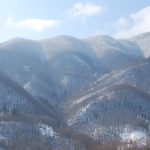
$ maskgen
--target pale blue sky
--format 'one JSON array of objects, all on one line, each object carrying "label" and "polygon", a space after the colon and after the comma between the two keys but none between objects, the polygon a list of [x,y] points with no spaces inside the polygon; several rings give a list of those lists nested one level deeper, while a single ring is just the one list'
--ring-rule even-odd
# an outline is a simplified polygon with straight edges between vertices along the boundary
[{"label": "pale blue sky", "polygon": [[7,40],[14,37],[21,37],[35,39],[40,39],[47,38],[55,36],[62,34],[74,36],[81,38],[90,36],[98,34],[107,34],[118,37],[129,37],[142,32],[150,31],[150,0],[88,0],[51,0],[0,0],[0,42]]}]

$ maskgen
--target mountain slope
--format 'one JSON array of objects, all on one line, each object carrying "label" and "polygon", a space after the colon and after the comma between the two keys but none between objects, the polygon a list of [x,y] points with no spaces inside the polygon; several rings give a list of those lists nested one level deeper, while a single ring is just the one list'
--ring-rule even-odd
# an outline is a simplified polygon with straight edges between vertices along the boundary
[{"label": "mountain slope", "polygon": [[54,80],[61,84],[61,85],[65,90],[68,93],[80,87],[88,81],[89,81],[92,76],[96,73],[103,73],[106,71],[101,69],[101,65],[96,55],[93,50],[80,40],[73,37],[65,36],[59,36],[54,38],[46,40],[41,41],[43,49],[48,60],[49,68]]},{"label": "mountain slope", "polygon": [[147,33],[144,33],[137,35],[130,39],[132,41],[133,41],[138,44],[141,49],[143,52],[145,57],[150,57],[150,48],[149,50],[150,46],[149,42],[150,40],[150,32],[145,32]]},{"label": "mountain slope", "polygon": [[142,56],[139,49],[138,48],[134,48],[133,50],[133,46],[129,46],[132,44],[130,43],[129,43],[125,45],[124,42],[119,41],[109,36],[108,36],[102,35],[104,36],[97,36],[86,39],[85,40],[86,44],[87,43],[92,47],[96,54],[104,65],[109,71],[115,70],[126,67],[135,63],[139,60],[139,56],[138,58],[137,55]]},{"label": "mountain slope", "polygon": [[17,83],[10,79],[6,74],[0,73],[0,108],[0,112],[5,113],[15,113],[15,114],[19,112],[22,113],[40,114],[47,115],[52,117],[56,117],[54,118],[57,119],[57,114],[55,114],[55,109],[54,109],[49,106],[49,107],[43,103],[39,102],[37,99],[32,96],[26,91]]},{"label": "mountain slope", "polygon": [[45,55],[39,43],[40,42],[20,38],[16,38],[0,44],[0,70],[8,74],[10,78],[11,78],[18,83],[32,95],[34,96],[38,99],[43,99],[43,101],[53,104],[53,99],[57,100],[56,99],[53,95],[54,95],[58,89],[57,84],[52,81],[50,74],[48,70],[48,67]]},{"label": "mountain slope", "polygon": [[149,133],[149,128],[148,128],[150,120],[150,99],[149,86],[150,82],[149,77],[150,73],[149,64],[149,60],[148,62],[142,63],[129,68],[122,71],[114,72],[110,74],[103,76],[92,83],[87,87],[79,92],[78,96],[74,97],[70,99],[66,109],[67,109],[68,118],[67,116],[68,125],[78,129],[82,132],[92,136],[97,139],[109,139],[120,138],[120,135],[124,130],[127,124],[129,130],[148,130],[145,132]]}]

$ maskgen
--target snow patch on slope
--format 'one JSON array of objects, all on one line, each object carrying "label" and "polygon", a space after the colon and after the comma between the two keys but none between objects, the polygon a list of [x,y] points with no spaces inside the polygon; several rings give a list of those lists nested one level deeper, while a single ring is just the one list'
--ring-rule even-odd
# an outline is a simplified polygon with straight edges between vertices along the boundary
[{"label": "snow patch on slope", "polygon": [[40,133],[44,136],[50,137],[54,137],[56,134],[56,133],[51,126],[45,125],[47,124],[38,123],[38,126],[40,130]]},{"label": "snow patch on slope", "polygon": [[137,144],[139,146],[143,146],[147,144],[148,136],[146,132],[142,130],[133,130],[129,128],[124,128],[123,132],[120,134],[121,140],[124,142],[133,142]]},{"label": "snow patch on slope", "polygon": [[81,117],[85,115],[82,114],[86,113],[86,110],[90,107],[91,103],[87,104],[84,108],[83,106],[72,118],[68,120],[68,125],[70,126],[74,124],[75,122],[76,124],[76,120]]}]

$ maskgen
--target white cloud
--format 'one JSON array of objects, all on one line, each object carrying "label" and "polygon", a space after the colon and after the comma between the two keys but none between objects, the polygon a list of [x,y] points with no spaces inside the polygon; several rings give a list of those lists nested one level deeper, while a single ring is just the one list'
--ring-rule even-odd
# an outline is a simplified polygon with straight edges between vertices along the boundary
[{"label": "white cloud", "polygon": [[126,19],[121,17],[121,18],[118,19],[115,23],[117,27],[126,27],[128,24],[128,20],[126,20]]},{"label": "white cloud", "polygon": [[73,5],[69,12],[70,15],[75,18],[79,17],[79,18],[84,20],[87,16],[88,17],[96,15],[100,15],[102,14],[104,9],[101,5],[95,4],[91,2],[86,2],[88,3],[77,3]]},{"label": "white cloud", "polygon": [[146,7],[139,11],[135,13],[130,15],[129,18],[125,19],[127,18],[122,18],[121,21],[118,21],[117,19],[116,24],[120,25],[122,21],[122,24],[126,23],[126,26],[122,25],[123,26],[118,27],[116,35],[116,37],[121,38],[127,38],[141,33],[150,31],[150,6],[149,6],[147,7]]},{"label": "white cloud", "polygon": [[49,20],[37,19],[27,19],[20,21],[15,21],[13,18],[9,17],[6,23],[6,26],[12,28],[20,28],[24,29],[28,28],[26,29],[31,29],[38,32],[41,32],[48,28],[58,26],[60,23],[61,22],[57,20],[53,20],[47,19]]}]

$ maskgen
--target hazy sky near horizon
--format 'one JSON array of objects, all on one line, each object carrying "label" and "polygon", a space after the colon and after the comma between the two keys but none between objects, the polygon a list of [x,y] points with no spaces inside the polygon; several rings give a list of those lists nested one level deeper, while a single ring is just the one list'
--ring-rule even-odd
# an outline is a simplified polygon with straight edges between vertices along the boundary
[{"label": "hazy sky near horizon", "polygon": [[0,0],[0,42],[7,40],[14,37],[21,37],[35,39],[42,39],[64,34],[82,38],[99,34],[108,34],[113,36],[117,38],[127,38],[135,35],[140,33],[150,31],[150,0],[88,0],[51,0]]}]

